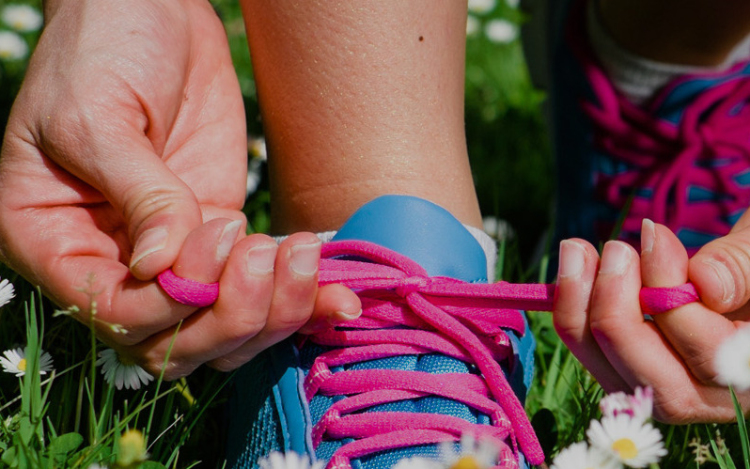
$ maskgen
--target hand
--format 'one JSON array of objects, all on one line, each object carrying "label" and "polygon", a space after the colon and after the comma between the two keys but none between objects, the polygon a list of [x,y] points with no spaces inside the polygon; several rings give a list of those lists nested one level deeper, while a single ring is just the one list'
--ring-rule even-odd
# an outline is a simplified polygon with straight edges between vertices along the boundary
[{"label": "hand", "polygon": [[[574,354],[597,379],[607,392],[624,391],[631,393],[636,386],[651,386],[654,390],[656,418],[669,423],[714,422],[732,421],[735,415],[728,389],[717,383],[714,367],[714,355],[720,343],[747,322],[748,316],[742,312],[719,314],[702,303],[692,303],[655,316],[652,321],[645,319],[638,303],[640,287],[670,287],[693,281],[686,251],[674,234],[668,228],[644,220],[642,232],[642,251],[640,259],[632,247],[620,241],[606,243],[600,260],[595,248],[584,240],[564,240],[560,249],[560,267],[554,321],[558,334]],[[750,402],[750,395],[738,396],[745,407]]]},{"label": "hand", "polygon": [[[206,0],[168,0],[161,2],[134,0],[126,3],[98,2],[48,2],[46,24],[10,118],[0,158],[0,259],[42,289],[59,305],[81,307],[80,319],[87,322],[92,293],[97,303],[97,333],[102,340],[140,362],[149,371],[157,374],[165,358],[160,338],[172,334],[180,319],[190,318],[173,349],[166,378],[184,375],[207,360],[224,369],[239,365],[237,353],[226,358],[205,352],[209,336],[197,345],[188,332],[211,314],[230,320],[233,311],[224,309],[241,301],[252,301],[245,292],[235,291],[232,301],[227,299],[232,287],[244,283],[237,266],[259,239],[241,240],[245,220],[240,210],[244,201],[246,165],[246,138],[242,100],[221,23]],[[172,301],[153,280],[157,273],[188,257],[186,249],[194,249],[197,263],[216,262],[211,274],[217,282],[226,261],[227,271],[221,274],[221,286],[228,285],[218,305],[198,312]],[[215,256],[216,249],[201,251],[189,238],[223,245],[224,258]],[[308,320],[313,310],[312,277],[303,281]],[[223,233],[230,220],[240,221],[231,244],[229,231]],[[280,253],[311,240],[292,238]],[[340,311],[349,311],[352,293],[347,291]],[[114,333],[106,324],[122,324],[127,334]],[[254,319],[255,329],[267,319],[268,311]],[[301,319],[289,319],[282,328],[286,332]],[[205,222],[222,217],[223,229]],[[259,331],[245,330],[245,339]],[[185,266],[185,275],[196,272]],[[281,257],[282,268],[290,261]],[[278,340],[280,334],[266,333]],[[228,348],[216,348],[229,355]]]}]

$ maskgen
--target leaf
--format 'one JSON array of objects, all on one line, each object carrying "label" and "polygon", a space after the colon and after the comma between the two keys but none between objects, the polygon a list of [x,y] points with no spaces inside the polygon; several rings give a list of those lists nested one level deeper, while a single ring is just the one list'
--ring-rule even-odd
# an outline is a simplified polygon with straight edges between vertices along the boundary
[{"label": "leaf", "polygon": [[67,454],[74,451],[83,443],[84,439],[80,434],[73,432],[58,436],[51,441],[49,447],[49,453],[52,455]]},{"label": "leaf", "polygon": [[10,467],[16,467],[17,463],[16,459],[17,451],[15,447],[11,447],[6,451],[4,452],[0,461],[6,465]]}]

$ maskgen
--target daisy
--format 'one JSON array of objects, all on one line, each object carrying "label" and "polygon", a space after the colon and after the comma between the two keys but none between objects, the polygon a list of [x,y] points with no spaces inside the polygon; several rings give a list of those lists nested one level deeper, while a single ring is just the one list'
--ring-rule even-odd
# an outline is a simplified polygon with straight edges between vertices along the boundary
[{"label": "daisy", "polygon": [[487,469],[495,466],[500,452],[496,442],[489,438],[484,438],[478,441],[470,433],[465,433],[461,435],[459,451],[455,452],[455,443],[452,441],[445,441],[440,444],[440,462],[446,467],[450,469]]},{"label": "daisy", "polygon": [[[27,360],[25,357],[25,351],[21,348],[17,348],[15,349],[7,350],[3,353],[4,357],[0,357],[0,364],[5,372],[14,374],[18,377],[24,376],[26,372],[28,364]],[[51,355],[46,352],[42,352],[39,361],[39,370],[41,375],[46,374],[52,370],[53,361]]]},{"label": "daisy", "polygon": [[475,34],[479,31],[480,26],[480,22],[475,16],[471,15],[467,15],[466,32],[467,36],[471,36]]},{"label": "daisy", "polygon": [[118,354],[114,349],[106,349],[98,354],[100,358],[96,360],[96,365],[102,365],[102,373],[106,382],[110,385],[115,385],[119,391],[123,388],[136,390],[140,388],[142,384],[147,385],[154,378],[142,368],[127,358]]},{"label": "daisy", "polygon": [[29,5],[7,5],[2,12],[2,21],[9,26],[14,29],[21,32],[29,32],[39,30],[43,22],[42,14],[37,10]]},{"label": "daisy", "polygon": [[3,279],[0,283],[0,307],[1,307],[7,304],[15,297],[15,293],[13,284],[8,281],[7,279]]},{"label": "daisy", "polygon": [[653,390],[649,387],[643,388],[637,387],[633,395],[629,395],[622,392],[612,393],[602,399],[599,404],[604,417],[613,417],[622,414],[626,414],[642,423],[651,418],[653,407]]},{"label": "daisy", "polygon": [[468,10],[473,13],[478,14],[485,14],[490,12],[494,9],[496,4],[496,0],[468,0]]},{"label": "daisy", "polygon": [[593,420],[587,434],[591,445],[601,451],[611,455],[626,465],[636,468],[642,468],[659,461],[667,452],[663,445],[661,432],[650,424],[641,422],[626,414],[620,414],[613,417],[602,417],[601,422]]},{"label": "daisy", "polygon": [[717,381],[722,384],[733,386],[737,390],[742,391],[750,389],[750,327],[745,327],[739,329],[720,344],[714,359],[714,365],[717,375]]},{"label": "daisy", "polygon": [[293,451],[285,453],[273,451],[267,457],[259,459],[258,464],[261,469],[322,469],[325,464],[323,461],[319,461],[311,465],[308,456],[302,456]]},{"label": "daisy", "polygon": [[28,55],[29,49],[28,45],[23,39],[23,38],[16,33],[11,31],[0,31],[0,60],[19,60],[24,58]]},{"label": "daisy", "polygon": [[129,467],[138,465],[148,459],[149,455],[147,451],[146,439],[142,433],[136,429],[128,429],[119,438],[116,449],[116,466],[121,467]]},{"label": "daisy", "polygon": [[609,455],[601,451],[594,447],[589,447],[586,442],[578,442],[564,449],[554,458],[551,469],[620,469],[623,467],[621,463]]},{"label": "daisy", "polygon": [[517,38],[518,34],[518,28],[515,24],[503,19],[496,19],[496,20],[489,21],[485,27],[485,33],[490,41],[497,43],[506,44],[511,42]]}]

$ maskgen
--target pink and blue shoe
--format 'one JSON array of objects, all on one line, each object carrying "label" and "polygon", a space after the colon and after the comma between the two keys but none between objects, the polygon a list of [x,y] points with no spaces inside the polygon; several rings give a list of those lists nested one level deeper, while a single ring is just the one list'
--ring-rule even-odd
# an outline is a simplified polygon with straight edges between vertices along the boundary
[{"label": "pink and blue shoe", "polygon": [[449,212],[425,200],[402,196],[385,196],[363,206],[340,230],[332,243],[324,245],[320,277],[322,283],[341,283],[355,290],[363,301],[363,315],[354,322],[323,333],[288,340],[263,353],[240,370],[236,377],[229,432],[228,465],[234,468],[256,468],[259,459],[274,451],[295,452],[326,463],[328,468],[388,469],[407,456],[440,457],[440,442],[461,440],[462,434],[493,442],[497,449],[496,467],[515,468],[543,462],[544,456],[522,405],[532,377],[534,340],[520,308],[551,307],[552,285],[511,286],[503,283],[487,285],[487,256],[476,240]]}]

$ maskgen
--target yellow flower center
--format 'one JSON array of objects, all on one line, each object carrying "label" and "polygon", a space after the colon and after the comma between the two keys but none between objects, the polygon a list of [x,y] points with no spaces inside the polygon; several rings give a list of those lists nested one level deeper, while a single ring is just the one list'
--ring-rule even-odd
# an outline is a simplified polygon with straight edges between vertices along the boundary
[{"label": "yellow flower center", "polygon": [[146,442],[143,435],[139,430],[131,429],[126,431],[120,436],[117,451],[116,466],[126,468],[133,466],[146,460],[148,456],[146,449]]},{"label": "yellow flower center", "polygon": [[627,438],[622,438],[615,441],[612,445],[612,449],[618,453],[621,459],[628,460],[634,458],[638,455],[638,450],[636,445],[631,439]]},{"label": "yellow flower center", "polygon": [[484,469],[475,458],[467,455],[468,456],[463,456],[450,467],[450,469]]},{"label": "yellow flower center", "polygon": [[118,359],[120,363],[124,366],[133,366],[136,364],[133,360],[126,356],[119,354],[117,354]]},{"label": "yellow flower center", "polygon": [[17,367],[19,371],[25,372],[27,367],[27,360],[24,358],[23,358],[18,362]]}]

